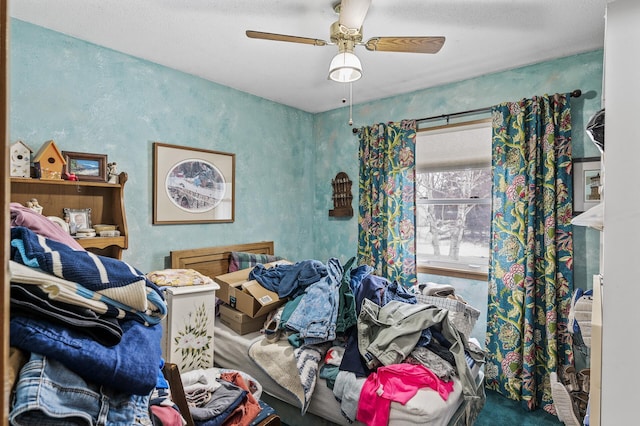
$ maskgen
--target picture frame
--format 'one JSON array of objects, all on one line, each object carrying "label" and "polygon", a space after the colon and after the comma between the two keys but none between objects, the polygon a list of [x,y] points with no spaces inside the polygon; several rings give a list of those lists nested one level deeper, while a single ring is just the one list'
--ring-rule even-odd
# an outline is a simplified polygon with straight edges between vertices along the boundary
[{"label": "picture frame", "polygon": [[601,164],[600,157],[588,157],[588,158],[573,159],[573,211],[574,215],[582,213],[599,204],[601,200],[600,188],[601,184]]},{"label": "picture frame", "polygon": [[62,154],[66,162],[65,172],[69,174],[73,174],[77,177],[79,181],[86,181],[107,182],[107,155],[103,154],[98,154],[66,151],[62,151]]},{"label": "picture frame", "polygon": [[178,224],[223,223],[234,222],[235,212],[235,154],[211,150],[153,142],[153,224]]},{"label": "picture frame", "polygon": [[64,218],[65,222],[67,222],[69,226],[69,231],[72,236],[80,229],[90,229],[92,226],[91,212],[91,208],[79,209],[67,208],[63,208]]}]

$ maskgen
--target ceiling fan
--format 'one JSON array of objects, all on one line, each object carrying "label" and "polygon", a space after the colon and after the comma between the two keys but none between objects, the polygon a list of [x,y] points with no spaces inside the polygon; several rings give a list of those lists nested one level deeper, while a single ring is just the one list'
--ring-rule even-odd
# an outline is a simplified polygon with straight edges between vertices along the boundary
[{"label": "ceiling fan", "polygon": [[441,49],[446,37],[436,36],[398,37],[373,37],[363,43],[362,27],[365,17],[371,4],[371,0],[343,0],[334,6],[334,11],[339,14],[339,19],[330,26],[330,41],[319,39],[247,30],[246,35],[250,38],[307,44],[317,46],[338,45],[338,53],[331,62],[329,70],[329,79],[340,82],[352,82],[358,80],[362,75],[362,67],[360,61],[354,53],[355,45],[364,45],[367,50],[374,51],[420,53],[435,54]]}]

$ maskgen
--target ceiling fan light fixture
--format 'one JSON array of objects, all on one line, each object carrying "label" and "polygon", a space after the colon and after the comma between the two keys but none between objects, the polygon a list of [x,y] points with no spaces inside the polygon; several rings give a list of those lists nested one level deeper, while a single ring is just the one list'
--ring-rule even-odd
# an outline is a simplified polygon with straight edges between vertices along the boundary
[{"label": "ceiling fan light fixture", "polygon": [[329,79],[338,82],[345,83],[357,81],[362,75],[362,67],[359,59],[355,54],[345,51],[337,54],[331,61],[329,69]]}]

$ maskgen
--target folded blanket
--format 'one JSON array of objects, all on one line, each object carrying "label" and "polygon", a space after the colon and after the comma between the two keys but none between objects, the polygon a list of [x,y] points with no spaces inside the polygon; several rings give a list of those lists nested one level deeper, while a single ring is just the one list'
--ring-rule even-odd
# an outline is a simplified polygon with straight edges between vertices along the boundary
[{"label": "folded blanket", "polygon": [[170,286],[174,287],[181,286],[188,286],[212,284],[214,281],[210,278],[193,269],[166,269],[162,270],[159,270],[148,273],[147,276],[152,282],[159,286]]},{"label": "folded blanket", "polygon": [[150,314],[145,313],[93,291],[89,290],[78,284],[52,275],[38,269],[26,266],[14,261],[10,261],[9,266],[12,283],[35,285],[45,292],[51,300],[67,303],[90,309],[100,315],[123,320],[135,320],[146,325],[158,324],[166,313],[166,306],[164,301],[151,290],[148,290],[149,303],[153,306]]},{"label": "folded blanket", "polygon": [[37,268],[61,278],[78,283],[90,290],[95,291],[143,312],[152,313],[152,308],[163,310],[162,315],[166,314],[166,305],[159,303],[152,307],[148,303],[148,287],[155,292],[155,301],[164,299],[161,291],[141,272],[123,261],[94,254],[87,251],[76,251],[67,245],[47,238],[37,234],[25,227],[13,227],[11,231],[11,259],[33,268]]},{"label": "folded blanket", "polygon": [[75,250],[84,251],[84,249],[69,233],[64,231],[61,227],[54,223],[45,216],[37,212],[18,203],[10,203],[11,226],[21,226],[26,227],[39,234],[56,241],[67,244]]},{"label": "folded blanket", "polygon": [[120,342],[123,332],[117,319],[100,316],[93,310],[49,299],[47,293],[37,286],[17,283],[11,283],[10,290],[10,315],[19,315],[47,320],[76,330],[84,333],[105,346],[112,346]]}]

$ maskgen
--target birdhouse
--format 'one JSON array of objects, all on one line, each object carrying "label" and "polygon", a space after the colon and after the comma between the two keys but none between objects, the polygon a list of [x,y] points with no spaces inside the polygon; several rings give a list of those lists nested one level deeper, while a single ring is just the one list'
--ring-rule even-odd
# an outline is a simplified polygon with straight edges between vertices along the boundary
[{"label": "birdhouse", "polygon": [[30,178],[30,169],[32,149],[22,141],[19,140],[11,145],[10,152],[10,177],[17,177]]},{"label": "birdhouse", "polygon": [[51,140],[44,143],[35,155],[33,160],[36,171],[36,176],[46,180],[55,180],[62,179],[62,175],[66,162],[63,156],[53,140]]}]

